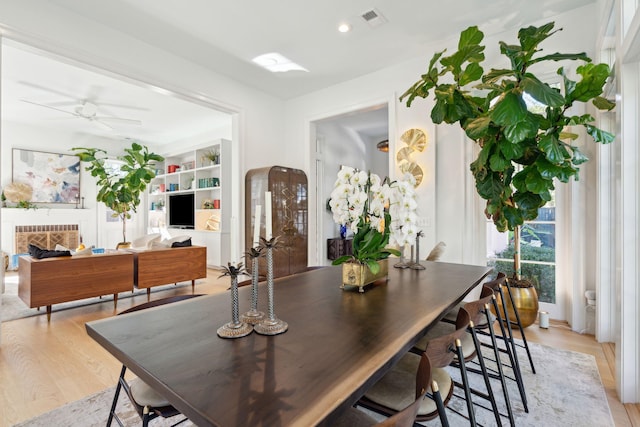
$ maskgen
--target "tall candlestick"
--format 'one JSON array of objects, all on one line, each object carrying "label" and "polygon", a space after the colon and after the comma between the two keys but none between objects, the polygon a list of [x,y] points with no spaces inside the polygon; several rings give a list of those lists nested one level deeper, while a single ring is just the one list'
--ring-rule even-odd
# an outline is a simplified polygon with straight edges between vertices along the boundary
[{"label": "tall candlestick", "polygon": [[235,264],[237,260],[237,241],[236,237],[238,232],[237,227],[237,218],[234,216],[231,217],[230,241],[230,254],[229,261]]},{"label": "tall candlestick", "polygon": [[260,205],[256,205],[255,217],[254,226],[253,243],[253,247],[257,247],[259,244],[260,231],[261,219],[261,215],[262,211],[261,210],[262,206]]},{"label": "tall candlestick", "polygon": [[265,216],[266,240],[270,240],[273,236],[272,235],[272,197],[271,192],[267,191],[269,192],[265,192]]}]

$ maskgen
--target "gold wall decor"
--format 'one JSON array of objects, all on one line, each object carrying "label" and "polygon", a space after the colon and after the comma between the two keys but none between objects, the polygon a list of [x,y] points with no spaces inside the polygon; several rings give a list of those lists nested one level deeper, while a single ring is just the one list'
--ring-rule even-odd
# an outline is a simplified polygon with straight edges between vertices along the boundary
[{"label": "gold wall decor", "polygon": [[403,173],[410,173],[414,178],[416,182],[415,187],[419,186],[423,179],[424,173],[421,167],[411,159],[411,155],[415,152],[423,152],[428,143],[427,136],[421,129],[413,128],[404,132],[400,138],[407,146],[402,148],[397,152],[396,159],[398,166]]}]

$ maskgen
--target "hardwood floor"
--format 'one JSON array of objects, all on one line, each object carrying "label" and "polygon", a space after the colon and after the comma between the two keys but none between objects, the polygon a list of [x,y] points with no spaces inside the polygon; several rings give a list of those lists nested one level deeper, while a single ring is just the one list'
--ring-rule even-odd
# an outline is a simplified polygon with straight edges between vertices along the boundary
[{"label": "hardwood floor", "polygon": [[[116,313],[146,301],[145,294],[131,298],[120,298],[116,312],[111,302],[56,312],[54,307],[51,323],[47,323],[45,315],[21,319],[2,323],[0,354],[0,427],[7,427],[109,387],[116,384],[121,364],[86,335],[84,323],[90,321],[112,316]],[[614,361],[614,349],[612,344],[601,345],[595,341],[594,337],[573,332],[566,323],[552,321],[550,329],[540,329],[535,324],[526,330],[527,340],[554,347],[591,354],[595,356],[616,426],[640,426],[640,405],[622,405],[617,398],[615,390]],[[218,279],[219,271],[209,270],[207,279],[197,281],[195,293],[211,293],[224,292],[229,286],[228,277]],[[190,285],[167,292],[172,295],[191,292]]]}]

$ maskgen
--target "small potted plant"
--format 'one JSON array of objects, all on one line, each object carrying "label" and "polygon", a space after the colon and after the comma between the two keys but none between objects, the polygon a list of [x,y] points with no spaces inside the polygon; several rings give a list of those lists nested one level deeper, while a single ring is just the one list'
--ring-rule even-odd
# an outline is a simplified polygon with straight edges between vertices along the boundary
[{"label": "small potted plant", "polygon": [[216,149],[211,149],[209,150],[203,154],[203,159],[206,159],[210,164],[215,165],[219,164],[219,151]]}]

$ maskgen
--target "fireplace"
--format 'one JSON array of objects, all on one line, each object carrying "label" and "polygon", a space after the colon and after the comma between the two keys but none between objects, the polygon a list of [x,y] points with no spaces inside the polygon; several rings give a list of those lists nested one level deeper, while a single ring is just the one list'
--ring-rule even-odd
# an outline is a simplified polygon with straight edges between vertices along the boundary
[{"label": "fireplace", "polygon": [[21,225],[15,227],[15,254],[28,253],[28,245],[32,244],[44,249],[53,250],[58,244],[71,249],[76,248],[79,243],[79,233],[78,224],[56,224],[54,225]]}]

